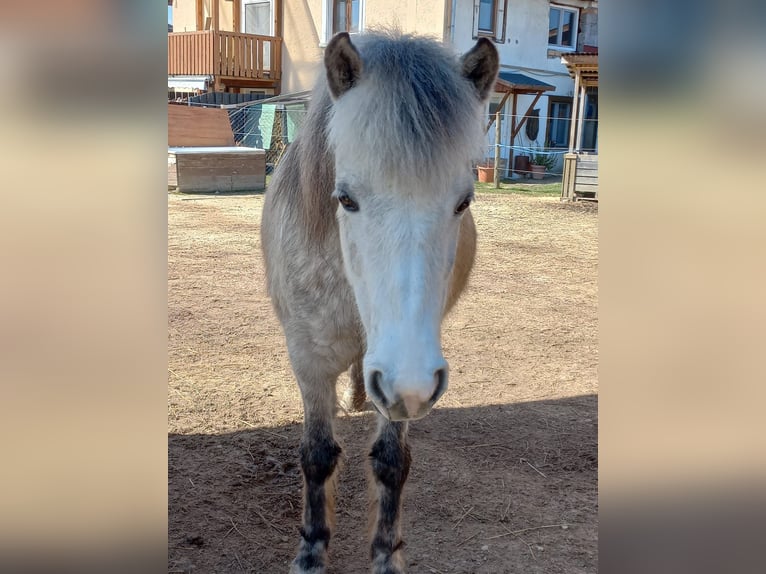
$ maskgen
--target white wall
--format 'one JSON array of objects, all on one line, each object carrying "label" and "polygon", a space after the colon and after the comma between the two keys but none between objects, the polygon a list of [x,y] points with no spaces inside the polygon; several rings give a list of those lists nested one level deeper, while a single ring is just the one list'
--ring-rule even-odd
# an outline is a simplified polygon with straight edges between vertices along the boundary
[{"label": "white wall", "polygon": [[[504,42],[495,44],[500,55],[501,71],[518,72],[555,86],[555,90],[546,93],[534,106],[540,109],[540,128],[537,142],[543,146],[547,133],[548,95],[571,97],[574,89],[574,82],[570,77],[558,54],[549,54],[548,43],[548,32],[549,10],[551,4],[580,8],[585,8],[593,2],[578,0],[563,0],[559,2],[550,2],[546,0],[507,0],[506,17],[506,32]],[[460,53],[469,50],[477,40],[473,36],[474,0],[456,0],[456,12],[454,20],[454,36],[452,42],[454,48]],[[517,101],[517,114],[524,114],[535,96],[521,95]],[[527,141],[523,128],[515,144],[527,145]],[[508,143],[510,139],[510,133],[507,127],[503,126],[503,142]],[[511,114],[511,97],[505,105],[505,113]],[[494,101],[498,101],[501,97],[495,94]],[[489,137],[494,141],[494,134]],[[506,157],[508,150],[503,150]]]},{"label": "white wall", "polygon": [[[327,39],[323,37],[323,20],[327,17],[331,4],[330,0],[283,0],[284,11],[283,26],[283,63],[282,94],[313,89],[317,75],[322,72],[323,47]],[[397,28],[404,32],[415,33],[442,40],[444,33],[445,3],[451,0],[421,0],[414,2],[407,0],[363,0],[362,12],[363,16],[362,28],[368,30],[379,28]]]}]

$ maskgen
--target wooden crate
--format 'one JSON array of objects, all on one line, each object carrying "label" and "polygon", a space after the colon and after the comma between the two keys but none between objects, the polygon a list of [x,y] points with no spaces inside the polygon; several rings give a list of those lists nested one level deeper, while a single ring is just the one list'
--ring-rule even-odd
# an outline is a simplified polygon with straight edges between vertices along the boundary
[{"label": "wooden crate", "polygon": [[190,148],[168,148],[168,186],[177,188],[181,192],[223,192],[261,190],[265,188],[265,151],[261,149],[241,147],[194,147]]},{"label": "wooden crate", "polygon": [[574,188],[575,198],[587,200],[598,200],[598,155],[583,155],[578,156],[577,162]]},{"label": "wooden crate", "polygon": [[598,201],[598,156],[590,154],[567,153],[564,157],[564,166],[562,182],[562,199],[571,201],[580,199],[585,200]]},{"label": "wooden crate", "polygon": [[168,147],[185,146],[234,146],[234,139],[227,111],[219,108],[207,108],[174,104],[168,104]]}]

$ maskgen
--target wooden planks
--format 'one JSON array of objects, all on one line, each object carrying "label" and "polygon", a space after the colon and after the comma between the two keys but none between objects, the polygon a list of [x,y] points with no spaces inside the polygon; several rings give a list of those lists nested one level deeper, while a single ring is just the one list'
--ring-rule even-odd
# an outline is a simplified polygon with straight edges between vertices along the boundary
[{"label": "wooden planks", "polygon": [[168,185],[182,192],[225,192],[259,190],[265,188],[265,151],[244,147],[242,151],[202,152],[186,151],[182,153],[168,152]]},{"label": "wooden planks", "polygon": [[572,153],[568,153],[564,155],[564,165],[562,183],[562,199],[571,200],[576,200],[584,199],[597,201],[598,197],[598,155],[587,155]]},{"label": "wooden planks", "polygon": [[[281,37],[261,36],[225,31],[200,30],[193,32],[168,33],[168,75],[202,75],[225,76],[240,78],[262,78],[279,79],[281,75]],[[269,58],[264,56],[268,46]]]},{"label": "wooden planks", "polygon": [[234,139],[228,114],[225,110],[172,104],[168,104],[168,146],[172,147],[199,146],[234,146]]},{"label": "wooden planks", "polygon": [[572,200],[574,197],[574,190],[577,165],[577,155],[573,153],[568,153],[564,155],[564,159],[562,183],[562,199]]},{"label": "wooden planks", "polygon": [[[579,199],[583,199],[598,200],[598,156],[588,155],[579,155],[577,162],[576,173],[574,185],[574,191]],[[585,193],[589,196],[593,193],[593,197],[584,197]]]}]

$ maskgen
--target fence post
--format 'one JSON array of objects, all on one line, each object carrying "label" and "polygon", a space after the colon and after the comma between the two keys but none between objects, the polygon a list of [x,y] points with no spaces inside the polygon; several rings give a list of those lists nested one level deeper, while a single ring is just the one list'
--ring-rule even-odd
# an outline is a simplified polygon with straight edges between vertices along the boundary
[{"label": "fence post", "polygon": [[501,111],[499,107],[495,115],[495,142],[494,165],[494,169],[493,171],[495,187],[497,190],[500,186],[500,170],[499,166],[500,162],[500,149],[501,127]]}]

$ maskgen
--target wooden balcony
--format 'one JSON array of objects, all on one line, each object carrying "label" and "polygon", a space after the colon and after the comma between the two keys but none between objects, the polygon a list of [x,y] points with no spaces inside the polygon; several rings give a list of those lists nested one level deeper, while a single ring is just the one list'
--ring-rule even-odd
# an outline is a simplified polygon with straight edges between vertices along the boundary
[{"label": "wooden balcony", "polygon": [[223,31],[206,30],[191,32],[168,33],[168,75],[209,75],[214,77],[217,85],[271,85],[278,87],[281,76],[281,38]]}]

